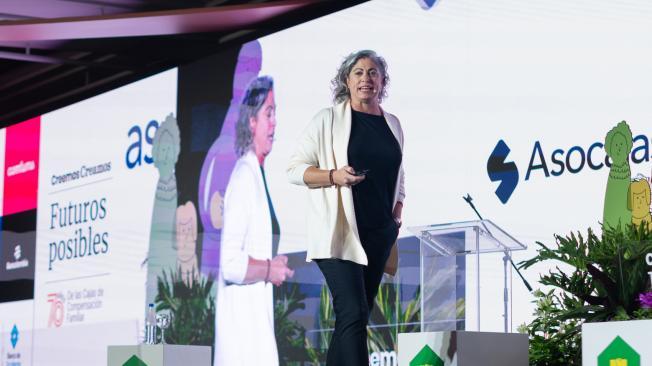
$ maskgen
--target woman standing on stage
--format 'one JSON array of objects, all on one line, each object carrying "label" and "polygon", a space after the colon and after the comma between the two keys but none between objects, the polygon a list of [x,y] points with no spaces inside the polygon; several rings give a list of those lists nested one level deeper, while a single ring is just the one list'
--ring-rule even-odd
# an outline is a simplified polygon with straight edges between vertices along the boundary
[{"label": "woman standing on stage", "polygon": [[327,366],[368,366],[366,328],[386,263],[400,229],[404,194],[402,161],[403,133],[398,119],[381,108],[380,104],[385,96],[389,79],[385,60],[373,51],[363,50],[351,54],[344,59],[333,81],[334,106],[322,110],[314,117],[300,139],[295,153],[291,159],[288,171],[290,183],[309,186],[310,208],[308,219],[308,259],[315,261],[323,273],[332,296],[336,322],[327,357]]}]

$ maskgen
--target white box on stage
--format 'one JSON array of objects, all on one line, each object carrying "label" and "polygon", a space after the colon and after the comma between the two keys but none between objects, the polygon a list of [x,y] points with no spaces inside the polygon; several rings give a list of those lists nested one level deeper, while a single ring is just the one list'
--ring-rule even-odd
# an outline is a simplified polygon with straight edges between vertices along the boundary
[{"label": "white box on stage", "polygon": [[592,323],[586,323],[582,325],[582,366],[652,366],[652,320],[633,320],[627,321]]},{"label": "white box on stage", "polygon": [[423,365],[442,366],[528,366],[528,339],[526,334],[453,331],[433,332],[399,333],[398,338],[398,366],[419,366]]},{"label": "white box on stage", "polygon": [[108,366],[184,366],[188,365],[199,366],[211,366],[211,346],[173,345],[164,344],[155,345],[144,345],[108,346]]}]

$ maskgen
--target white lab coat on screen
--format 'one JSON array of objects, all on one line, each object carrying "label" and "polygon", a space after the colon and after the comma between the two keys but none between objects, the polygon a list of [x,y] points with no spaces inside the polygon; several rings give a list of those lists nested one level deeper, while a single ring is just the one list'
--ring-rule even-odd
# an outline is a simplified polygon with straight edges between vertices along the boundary
[{"label": "white lab coat on screen", "polygon": [[257,158],[253,152],[248,152],[236,162],[226,190],[224,204],[224,225],[222,233],[220,251],[220,269],[217,284],[215,366],[278,366],[278,354],[274,331],[273,302],[273,291],[271,283],[259,282],[252,284],[243,284],[248,264],[249,257],[261,260],[272,259],[272,236],[271,217],[263,179]]}]

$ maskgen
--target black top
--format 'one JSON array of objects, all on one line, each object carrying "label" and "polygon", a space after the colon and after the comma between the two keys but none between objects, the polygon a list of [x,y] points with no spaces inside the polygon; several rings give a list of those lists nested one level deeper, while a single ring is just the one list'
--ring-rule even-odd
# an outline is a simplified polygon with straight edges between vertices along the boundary
[{"label": "black top", "polygon": [[280,239],[280,228],[279,223],[276,216],[268,189],[264,170],[262,166],[260,166],[261,171],[263,178],[264,185],[271,217],[272,233],[273,242],[272,243],[272,257],[274,257],[278,254],[278,250]]},{"label": "black top", "polygon": [[352,117],[351,132],[348,145],[348,164],[357,171],[369,169],[365,180],[352,187],[353,199],[357,223],[358,227],[364,230],[374,230],[386,227],[393,219],[392,215],[395,186],[402,158],[400,146],[389,127],[384,117],[352,110]]}]

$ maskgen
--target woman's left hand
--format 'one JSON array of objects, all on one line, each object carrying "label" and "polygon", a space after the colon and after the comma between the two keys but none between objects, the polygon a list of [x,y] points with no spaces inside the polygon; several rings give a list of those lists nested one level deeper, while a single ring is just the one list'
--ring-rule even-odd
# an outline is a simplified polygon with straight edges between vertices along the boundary
[{"label": "woman's left hand", "polygon": [[402,210],[403,206],[402,202],[399,201],[395,204],[392,215],[399,229],[402,225]]}]

